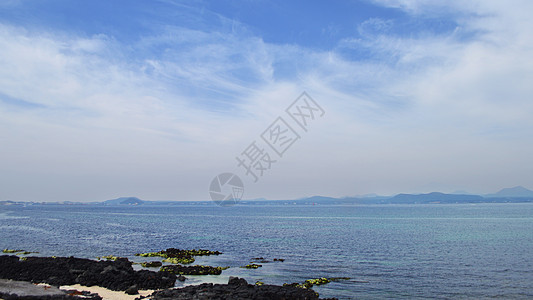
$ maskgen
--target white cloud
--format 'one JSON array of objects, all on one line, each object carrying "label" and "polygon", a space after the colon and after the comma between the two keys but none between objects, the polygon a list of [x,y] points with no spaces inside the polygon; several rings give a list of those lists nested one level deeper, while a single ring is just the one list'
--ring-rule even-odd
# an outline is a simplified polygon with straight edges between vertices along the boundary
[{"label": "white cloud", "polygon": [[[476,31],[476,35],[466,38],[457,30],[448,34],[424,35],[412,39],[378,33],[366,39],[344,39],[340,45],[341,49],[356,49],[365,48],[381,59],[374,61],[353,62],[334,54],[319,55],[316,72],[305,79],[314,81],[315,92],[337,99],[329,108],[329,116],[335,118],[333,130],[324,136],[334,135],[327,143],[336,154],[318,169],[329,168],[339,182],[349,177],[360,193],[379,191],[392,192],[428,192],[425,182],[439,182],[441,187],[450,191],[466,184],[469,189],[476,192],[489,192],[505,186],[520,184],[531,187],[527,173],[533,169],[533,161],[526,153],[533,148],[528,138],[533,129],[530,116],[533,112],[531,78],[533,74],[533,62],[530,58],[532,27],[525,13],[517,13],[519,5],[496,5],[483,2],[468,7],[448,6],[446,12],[456,12],[465,31]],[[408,12],[419,14],[432,12],[434,8],[409,2]],[[481,18],[463,19],[462,16],[480,14]],[[313,190],[309,193],[319,193],[324,186]],[[344,139],[334,133],[340,129]]]},{"label": "white cloud", "polygon": [[391,20],[386,20],[378,18],[371,18],[361,23],[358,27],[358,31],[360,35],[365,36],[375,36],[376,34],[380,34],[385,33],[391,29],[393,25],[393,21]]},{"label": "white cloud", "polygon": [[[375,192],[384,193],[424,191],[434,182],[445,190],[470,189],[474,192],[491,192],[503,186],[520,184],[531,187],[527,179],[532,170],[531,147],[533,61],[529,58],[533,44],[532,24],[527,15],[529,2],[518,2],[514,5],[498,2],[448,2],[436,6],[425,1],[399,1],[378,1],[417,16],[439,13],[458,18],[455,32],[406,36],[389,34],[395,22],[373,18],[361,24],[362,37],[346,37],[331,51],[319,51],[295,45],[270,44],[247,32],[245,24],[236,24],[234,32],[168,27],[157,35],[143,38],[135,45],[123,45],[108,35],[81,37],[55,32],[34,32],[7,25],[0,26],[0,95],[22,100],[19,104],[0,101],[0,157],[3,167],[0,199],[35,200],[101,200],[124,193],[152,199],[206,199],[208,181],[219,172],[233,171],[247,179],[233,159],[271,123],[302,90],[306,90],[326,109],[326,116],[256,185],[247,185],[247,197],[289,198],[315,194],[338,196]],[[358,60],[357,51],[365,51],[369,56]],[[31,108],[22,101],[42,105]]]}]

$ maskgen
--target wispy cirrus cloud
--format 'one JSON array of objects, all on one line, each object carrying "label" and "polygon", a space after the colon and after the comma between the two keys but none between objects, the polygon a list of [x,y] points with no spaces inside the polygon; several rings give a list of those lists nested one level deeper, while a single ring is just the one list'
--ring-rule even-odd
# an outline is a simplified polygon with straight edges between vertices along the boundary
[{"label": "wispy cirrus cloud", "polygon": [[[81,30],[31,27],[11,21],[0,24],[0,132],[3,138],[0,153],[5,172],[2,176],[2,198],[37,200],[99,200],[127,193],[154,199],[205,199],[206,182],[219,172],[237,167],[233,160],[302,90],[306,90],[327,110],[327,117],[294,151],[290,157],[274,167],[270,176],[247,192],[249,197],[290,198],[315,194],[337,195],[467,189],[490,192],[506,185],[528,185],[527,175],[533,163],[528,153],[533,145],[528,140],[533,128],[530,116],[533,111],[531,82],[533,74],[531,22],[526,14],[529,3],[519,1],[509,4],[487,1],[434,3],[399,1],[373,1],[378,7],[403,12],[400,20],[397,15],[368,16],[348,30],[342,30],[330,20],[321,32],[335,31],[328,46],[316,47],[295,43],[267,42],[256,28],[201,4],[168,6],[159,21],[152,16],[157,10],[137,16],[136,22],[146,29],[129,39],[110,30],[89,35]],[[442,20],[447,25],[434,30],[435,19]],[[171,16],[179,16],[179,22],[170,23]]]}]

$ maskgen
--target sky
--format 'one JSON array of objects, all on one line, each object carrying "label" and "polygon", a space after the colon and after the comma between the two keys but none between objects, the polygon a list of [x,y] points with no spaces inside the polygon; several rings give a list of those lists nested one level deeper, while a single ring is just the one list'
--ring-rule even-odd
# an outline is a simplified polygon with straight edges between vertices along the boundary
[{"label": "sky", "polygon": [[[502,188],[520,185],[533,190],[533,37],[532,0],[497,1],[485,0],[459,1],[383,0],[279,1],[255,0],[193,1],[155,0],[151,1],[5,0],[0,2],[0,200],[29,201],[99,201],[131,195],[148,200],[210,200],[210,183],[218,174],[233,173],[244,182],[244,198],[291,199],[315,195],[338,197],[375,194],[446,192],[492,193]],[[293,110],[301,107],[303,91],[308,102],[305,127],[300,126]],[[278,146],[284,148],[281,155],[274,151]]]}]

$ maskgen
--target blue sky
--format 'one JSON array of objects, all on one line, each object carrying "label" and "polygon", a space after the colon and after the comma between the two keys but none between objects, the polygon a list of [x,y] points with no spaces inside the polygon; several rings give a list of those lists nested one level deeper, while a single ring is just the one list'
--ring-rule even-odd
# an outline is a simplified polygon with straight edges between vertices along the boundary
[{"label": "blue sky", "polygon": [[[528,14],[533,8],[530,1],[427,1],[411,0],[323,1],[127,1],[7,0],[0,5],[0,200],[69,201],[102,200],[126,195],[165,200],[207,200],[209,180],[221,172],[235,172],[246,182],[245,198],[287,199],[319,194],[333,196],[464,190],[476,193],[491,193],[503,187],[521,185],[533,189],[530,176],[533,166],[532,150],[533,76],[533,25]],[[304,90],[322,106],[326,114],[256,183],[238,167],[234,158],[262,133]]]}]

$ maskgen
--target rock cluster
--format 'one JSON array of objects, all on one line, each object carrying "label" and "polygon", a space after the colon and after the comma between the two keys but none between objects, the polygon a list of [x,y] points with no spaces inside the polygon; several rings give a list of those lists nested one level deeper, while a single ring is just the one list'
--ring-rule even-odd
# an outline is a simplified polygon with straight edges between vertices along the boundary
[{"label": "rock cluster", "polygon": [[198,265],[191,266],[173,265],[169,265],[161,267],[161,271],[179,275],[220,275],[223,270],[229,267],[217,267]]},{"label": "rock cluster", "polygon": [[256,269],[262,267],[262,265],[253,263],[249,264],[245,266],[239,267],[241,268],[252,269]]},{"label": "rock cluster", "polygon": [[317,286],[329,283],[333,281],[347,280],[351,280],[350,279],[349,277],[334,277],[330,278],[320,277],[322,278],[310,279],[306,280],[305,282],[301,284],[297,283],[286,283],[282,285],[287,286],[291,286],[300,288],[309,289],[313,287],[313,286]]},{"label": "rock cluster", "polygon": [[19,255],[26,255],[34,253],[39,253],[37,252],[33,252],[24,250],[14,249],[4,249],[3,248],[2,253],[14,254]]},{"label": "rock cluster", "polygon": [[163,262],[168,262],[174,264],[186,264],[193,263],[195,260],[194,256],[200,256],[219,255],[223,253],[216,251],[212,251],[203,249],[199,249],[185,250],[173,248],[168,248],[168,249],[157,252],[139,253],[134,255],[144,257],[158,257],[156,256],[163,257]]},{"label": "rock cluster", "polygon": [[262,285],[261,286],[248,284],[243,278],[230,277],[228,284],[214,284],[206,283],[195,286],[189,286],[177,289],[170,289],[154,292],[150,297],[155,300],[182,300],[207,299],[220,300],[224,299],[239,300],[249,299],[266,300],[283,300],[287,299],[302,300],[310,300],[319,299],[318,295],[312,290],[288,286]]},{"label": "rock cluster", "polygon": [[162,262],[158,261],[154,261],[150,262],[144,262],[140,263],[142,267],[149,268],[157,267],[161,267],[162,266]]},{"label": "rock cluster", "polygon": [[9,256],[5,255],[0,257],[0,278],[27,281],[35,283],[47,283],[55,286],[79,284],[87,286],[92,286],[96,285],[117,291],[124,291],[135,285],[140,289],[160,289],[174,286],[176,279],[176,275],[165,272],[157,272],[145,270],[134,271],[131,262],[124,258],[120,258],[114,261],[97,261],[86,259],[70,257],[25,257],[19,260],[18,256]]}]

